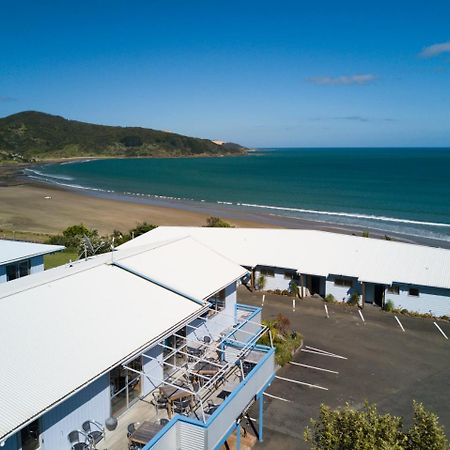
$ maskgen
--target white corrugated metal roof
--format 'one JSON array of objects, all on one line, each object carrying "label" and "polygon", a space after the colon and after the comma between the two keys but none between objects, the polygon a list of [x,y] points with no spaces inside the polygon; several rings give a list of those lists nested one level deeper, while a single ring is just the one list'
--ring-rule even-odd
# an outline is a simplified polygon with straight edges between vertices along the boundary
[{"label": "white corrugated metal roof", "polygon": [[115,266],[103,264],[67,277],[0,299],[0,381],[0,439],[22,424],[70,394],[137,351],[159,338],[174,326],[200,310],[202,306],[170,291],[162,288]]},{"label": "white corrugated metal roof", "polygon": [[247,271],[240,266],[202,244],[190,238],[183,238],[171,243],[151,250],[151,258],[148,257],[148,252],[143,252],[136,255],[115,258],[120,266],[140,274],[147,274],[154,281],[164,286],[169,286],[177,292],[181,292],[191,298],[199,300],[205,299],[245,275]]},{"label": "white corrugated metal roof", "polygon": [[0,240],[0,265],[10,263],[29,258],[63,250],[65,246],[54,245],[50,245],[27,242],[6,240]]},{"label": "white corrugated metal roof", "polygon": [[124,244],[122,248],[131,248],[135,246],[188,235],[236,262],[245,266],[263,265],[294,269],[303,273],[321,275],[336,274],[356,277],[363,281],[385,284],[396,282],[436,287],[450,289],[450,250],[397,242],[366,238],[313,230],[224,228],[188,227],[159,227],[133,240]]},{"label": "white corrugated metal roof", "polygon": [[[200,313],[206,305],[203,299],[232,282],[245,273],[244,269],[189,237],[121,250],[39,273],[31,277],[25,277],[0,286],[0,425],[0,440],[72,393],[137,352],[157,341],[174,327]],[[221,274],[213,273],[218,266]]]}]

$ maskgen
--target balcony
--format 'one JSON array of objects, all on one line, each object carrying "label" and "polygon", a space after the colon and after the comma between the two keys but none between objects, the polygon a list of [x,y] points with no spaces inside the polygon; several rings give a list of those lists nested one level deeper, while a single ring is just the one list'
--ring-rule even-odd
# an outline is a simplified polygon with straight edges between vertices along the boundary
[{"label": "balcony", "polygon": [[[194,450],[219,448],[244,418],[249,408],[256,400],[260,400],[260,415],[262,415],[262,394],[274,377],[274,350],[269,347],[258,345],[257,341],[267,330],[259,321],[261,310],[250,306],[236,305],[234,321],[235,325],[228,327],[229,321],[224,321],[225,327],[218,338],[199,340],[194,331],[208,329],[208,317],[197,319],[185,336],[178,332],[174,334],[173,347],[165,341],[159,344],[164,350],[161,360],[144,355],[163,367],[164,376],[157,380],[153,374],[141,374],[151,378],[156,387],[154,391],[142,399],[120,418],[121,428],[132,422],[145,422],[148,429],[152,430],[144,446],[142,440],[135,441],[130,436],[130,443],[135,442],[136,448],[153,449],[169,449],[188,448]],[[126,448],[122,442],[127,430],[115,431],[121,436],[116,445],[107,435],[108,449],[113,450]],[[259,417],[260,431],[262,431],[262,417]]]}]

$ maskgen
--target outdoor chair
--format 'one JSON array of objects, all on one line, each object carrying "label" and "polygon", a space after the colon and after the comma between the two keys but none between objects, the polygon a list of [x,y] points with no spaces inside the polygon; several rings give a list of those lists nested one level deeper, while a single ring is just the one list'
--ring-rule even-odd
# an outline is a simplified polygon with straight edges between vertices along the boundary
[{"label": "outdoor chair", "polygon": [[130,423],[127,427],[127,436],[129,439],[134,432],[140,425],[140,423],[138,422],[134,423]]},{"label": "outdoor chair", "polygon": [[156,411],[158,414],[158,410],[167,408],[168,399],[164,395],[153,392],[152,394],[154,399],[153,402],[154,406],[155,404]]},{"label": "outdoor chair", "polygon": [[105,436],[105,431],[101,424],[99,422],[92,420],[88,420],[88,421],[83,422],[82,427],[84,431],[87,435],[95,447],[98,442],[100,442]]},{"label": "outdoor chair", "polygon": [[74,430],[68,434],[68,439],[71,445],[71,450],[90,450],[92,444],[91,440],[88,435],[84,432],[79,430]]},{"label": "outdoor chair", "polygon": [[191,403],[191,399],[183,399],[179,400],[173,400],[174,410],[176,413],[186,415]]},{"label": "outdoor chair", "polygon": [[161,418],[163,419],[160,419],[160,425],[163,427],[169,423],[169,420],[165,418]]}]

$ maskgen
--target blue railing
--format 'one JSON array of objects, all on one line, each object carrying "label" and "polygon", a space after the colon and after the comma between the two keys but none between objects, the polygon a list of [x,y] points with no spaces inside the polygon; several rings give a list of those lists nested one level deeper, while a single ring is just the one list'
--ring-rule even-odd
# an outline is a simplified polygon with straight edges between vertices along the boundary
[{"label": "blue railing", "polygon": [[[150,450],[179,422],[183,422],[200,428],[206,429],[212,425],[215,421],[239,394],[242,390],[253,378],[269,359],[274,357],[274,350],[273,348],[261,345],[255,345],[254,349],[266,353],[262,359],[257,363],[244,379],[222,403],[214,413],[204,422],[197,419],[190,418],[182,415],[177,415],[162,429],[145,446],[142,450]],[[271,382],[273,379],[273,374],[258,391],[254,394],[258,399]]]}]

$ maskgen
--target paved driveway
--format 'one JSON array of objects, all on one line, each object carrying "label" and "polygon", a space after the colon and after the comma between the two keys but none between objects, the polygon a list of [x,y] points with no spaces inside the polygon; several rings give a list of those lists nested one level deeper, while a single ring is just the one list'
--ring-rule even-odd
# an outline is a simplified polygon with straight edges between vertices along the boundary
[{"label": "paved driveway", "polygon": [[[404,416],[407,425],[411,417],[412,399],[418,400],[437,413],[450,435],[450,342],[441,335],[431,320],[398,316],[406,332],[401,330],[393,314],[384,312],[373,306],[366,306],[362,312],[365,322],[360,317],[357,309],[339,305],[328,305],[330,319],[326,318],[323,302],[317,299],[297,300],[295,313],[292,309],[292,298],[266,295],[263,311],[263,319],[274,318],[279,312],[289,317],[292,327],[301,331],[305,339],[305,345],[343,356],[348,359],[339,358],[303,351],[299,352],[293,360],[297,363],[326,369],[333,372],[327,372],[295,365],[287,365],[278,372],[277,376],[316,385],[327,389],[312,388],[289,381],[276,379],[267,391],[269,395],[289,401],[265,397],[264,442],[254,447],[272,449],[308,449],[303,440],[303,431],[311,417],[316,417],[321,403],[325,403],[333,407],[341,406],[348,402],[355,407],[361,407],[366,399],[377,404],[380,411]],[[261,306],[261,294],[252,294],[240,287],[237,301]],[[438,322],[445,333],[450,337],[450,323]],[[253,417],[257,417],[256,411],[252,411]]]}]

